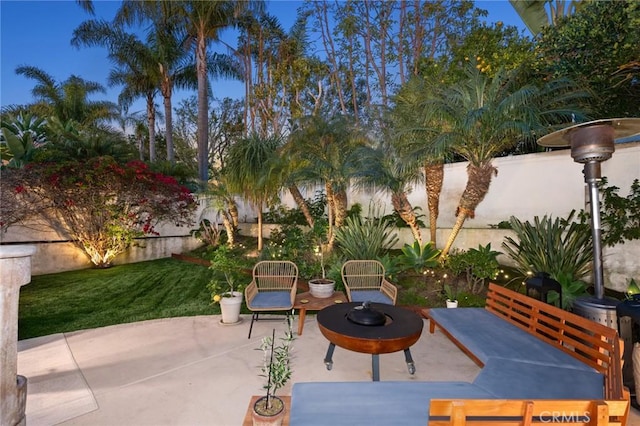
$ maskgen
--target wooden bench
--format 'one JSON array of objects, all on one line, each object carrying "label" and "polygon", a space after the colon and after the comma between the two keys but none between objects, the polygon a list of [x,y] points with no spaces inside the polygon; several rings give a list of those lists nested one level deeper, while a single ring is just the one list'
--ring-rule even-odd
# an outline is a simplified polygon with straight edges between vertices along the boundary
[{"label": "wooden bench", "polygon": [[[604,397],[609,400],[628,400],[629,396],[623,385],[621,359],[621,343],[616,330],[516,292],[493,283],[489,285],[485,308],[491,313],[591,367],[605,376]],[[423,315],[430,320],[430,332],[433,333],[437,327],[464,352],[480,366],[484,366],[483,361],[470,350],[449,331],[430,316],[429,310],[424,310]]]},{"label": "wooden bench", "polygon": [[596,426],[603,425],[615,425],[622,426],[627,425],[628,401],[621,400],[611,401],[557,400],[444,400],[433,399],[430,404],[429,417],[429,426],[454,426],[471,425],[475,426],[486,425],[496,426],[521,425],[526,426],[536,424],[563,424]]}]

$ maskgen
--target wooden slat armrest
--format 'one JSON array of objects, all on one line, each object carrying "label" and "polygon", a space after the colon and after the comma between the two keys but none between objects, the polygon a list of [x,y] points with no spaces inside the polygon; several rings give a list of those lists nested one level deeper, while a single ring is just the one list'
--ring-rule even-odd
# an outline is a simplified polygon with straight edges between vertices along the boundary
[{"label": "wooden slat armrest", "polygon": [[429,426],[472,425],[527,425],[548,423],[553,424],[590,425],[611,425],[622,426],[627,424],[629,400],[489,400],[449,400],[435,399],[430,401],[429,420]]}]

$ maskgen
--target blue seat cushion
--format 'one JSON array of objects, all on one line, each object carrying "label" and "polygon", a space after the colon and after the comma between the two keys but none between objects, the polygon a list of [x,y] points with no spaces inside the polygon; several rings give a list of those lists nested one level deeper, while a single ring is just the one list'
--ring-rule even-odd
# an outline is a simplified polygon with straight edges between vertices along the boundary
[{"label": "blue seat cushion", "polygon": [[426,425],[428,421],[429,404],[431,399],[444,398],[476,398],[489,399],[494,398],[491,394],[473,384],[462,382],[363,382],[295,383],[292,388],[290,422],[291,426],[341,426],[369,426]]},{"label": "blue seat cushion", "polygon": [[456,309],[434,308],[429,310],[429,315],[472,353],[485,364],[493,357],[505,358],[553,366],[577,369],[587,371],[594,371],[591,367],[574,358],[570,355],[550,345],[483,308],[460,308]]},{"label": "blue seat cushion", "polygon": [[587,371],[515,360],[499,358],[490,358],[474,381],[473,384],[485,390],[498,398],[537,399],[602,399],[604,395],[604,376],[596,371]]},{"label": "blue seat cushion", "polygon": [[364,302],[369,301],[375,303],[381,303],[386,304],[393,305],[393,300],[388,297],[380,291],[376,290],[361,290],[353,291],[353,289],[350,293],[352,302]]},{"label": "blue seat cushion", "polygon": [[260,292],[247,304],[249,309],[255,308],[264,309],[270,308],[277,309],[288,309],[292,307],[291,298],[291,293],[288,291],[269,291],[267,292]]}]

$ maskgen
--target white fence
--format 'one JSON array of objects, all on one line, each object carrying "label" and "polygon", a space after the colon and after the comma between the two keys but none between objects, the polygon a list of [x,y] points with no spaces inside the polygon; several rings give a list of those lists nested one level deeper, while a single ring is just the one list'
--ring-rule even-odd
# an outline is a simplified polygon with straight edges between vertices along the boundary
[{"label": "white fence", "polygon": [[[492,242],[492,248],[499,250],[505,234],[510,231],[489,229],[489,225],[496,224],[514,215],[522,220],[531,220],[536,216],[551,215],[555,217],[564,217],[573,209],[579,210],[585,207],[586,194],[581,165],[574,163],[569,154],[568,150],[499,158],[493,161],[499,172],[493,180],[488,194],[477,208],[475,218],[467,220],[465,227],[453,247],[464,249]],[[55,231],[43,229],[26,229],[15,225],[0,237],[0,243],[34,243],[38,249],[33,259],[33,275],[91,267],[89,262],[80,251]],[[187,251],[199,246],[199,242],[189,235],[189,229],[166,226],[160,228],[160,236],[140,240],[141,245],[116,258],[114,263],[119,264],[168,257],[173,253]],[[612,248],[606,248],[604,255],[605,282],[608,287],[623,290],[631,277],[640,278],[640,241],[634,241]],[[602,173],[608,180],[609,185],[620,187],[620,195],[626,196],[634,179],[640,178],[640,142],[617,145],[612,158],[602,164]],[[455,219],[454,213],[460,196],[466,184],[466,163],[456,163],[445,166],[445,179],[441,197],[438,239],[439,246],[444,242]],[[355,192],[349,195],[350,204],[358,202],[366,209],[371,201],[380,204],[388,214],[392,211],[388,194]],[[423,186],[418,186],[410,193],[410,202],[427,212],[425,191]],[[251,223],[256,213],[246,206],[241,206],[240,217]],[[412,238],[408,230],[400,230],[401,244],[411,242]],[[243,233],[251,234],[255,232],[254,225],[247,224],[242,227]],[[285,196],[282,201],[289,206],[295,205],[289,196]],[[428,229],[424,229],[423,236],[428,239]]]}]

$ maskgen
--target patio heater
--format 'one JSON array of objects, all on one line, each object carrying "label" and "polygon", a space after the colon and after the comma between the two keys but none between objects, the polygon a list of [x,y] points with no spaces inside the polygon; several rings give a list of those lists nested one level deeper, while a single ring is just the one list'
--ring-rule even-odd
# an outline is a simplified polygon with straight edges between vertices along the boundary
[{"label": "patio heater", "polygon": [[538,144],[547,147],[571,147],[571,155],[575,162],[584,164],[583,175],[588,188],[591,219],[591,230],[593,242],[593,274],[594,296],[582,297],[577,299],[574,303],[573,310],[576,314],[606,325],[617,330],[616,306],[618,301],[604,297],[604,283],[602,253],[600,211],[599,195],[597,184],[601,179],[601,163],[611,158],[614,151],[614,139],[640,134],[640,118],[620,118],[618,119],[605,119],[593,121],[576,125],[554,132],[539,139]]}]

